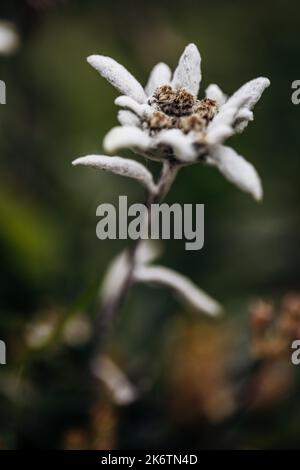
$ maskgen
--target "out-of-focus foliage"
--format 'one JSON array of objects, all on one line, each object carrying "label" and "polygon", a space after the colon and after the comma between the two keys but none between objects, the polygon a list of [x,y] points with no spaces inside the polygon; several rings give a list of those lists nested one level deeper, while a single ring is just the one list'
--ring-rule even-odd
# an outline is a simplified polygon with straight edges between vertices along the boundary
[{"label": "out-of-focus foliage", "polygon": [[[298,33],[300,22],[300,8],[297,0],[273,2],[168,1],[34,0],[10,1],[1,1],[0,16],[15,23],[20,33],[20,47],[14,55],[0,57],[0,78],[7,84],[7,105],[0,105],[0,256],[0,338],[7,342],[7,366],[0,366],[0,446],[4,448],[97,448],[162,446],[211,448],[220,447],[299,447],[299,388],[296,365],[291,367],[287,344],[284,354],[267,359],[260,356],[265,339],[257,342],[248,323],[247,306],[252,299],[261,296],[277,300],[286,291],[299,290],[300,268],[299,250],[300,222],[300,146],[298,127],[300,108],[291,103],[291,82],[300,78]],[[115,57],[144,84],[152,66],[161,59],[173,67],[187,42],[195,42],[202,53],[203,89],[211,82],[217,83],[229,94],[249,79],[262,75],[270,78],[271,86],[255,109],[255,120],[241,137],[235,137],[235,148],[255,164],[263,180],[265,200],[259,205],[230,185],[215,170],[199,166],[181,170],[167,201],[186,203],[205,203],[205,246],[200,252],[186,252],[181,241],[165,242],[164,263],[185,273],[225,305],[229,319],[221,323],[205,323],[188,312],[177,311],[177,303],[164,291],[135,286],[115,326],[107,347],[110,354],[139,390],[139,399],[134,403],[122,407],[113,403],[111,393],[90,374],[93,331],[98,310],[97,293],[104,271],[112,257],[126,245],[126,241],[99,242],[95,236],[96,208],[101,202],[116,202],[119,194],[128,194],[130,201],[143,201],[143,190],[135,183],[114,175],[71,167],[71,161],[78,156],[100,152],[102,136],[116,123],[115,91],[88,66],[85,57],[96,52]]]}]

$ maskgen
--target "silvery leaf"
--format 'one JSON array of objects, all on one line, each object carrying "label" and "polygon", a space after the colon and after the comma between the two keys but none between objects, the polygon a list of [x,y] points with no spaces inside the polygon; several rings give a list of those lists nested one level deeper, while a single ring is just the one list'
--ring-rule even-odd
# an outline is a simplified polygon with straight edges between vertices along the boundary
[{"label": "silvery leaf", "polygon": [[170,269],[160,266],[139,266],[134,272],[134,279],[139,282],[162,285],[170,288],[191,308],[204,313],[210,316],[217,316],[222,313],[222,308],[218,302],[217,302],[200,289],[187,278],[184,276]]}]

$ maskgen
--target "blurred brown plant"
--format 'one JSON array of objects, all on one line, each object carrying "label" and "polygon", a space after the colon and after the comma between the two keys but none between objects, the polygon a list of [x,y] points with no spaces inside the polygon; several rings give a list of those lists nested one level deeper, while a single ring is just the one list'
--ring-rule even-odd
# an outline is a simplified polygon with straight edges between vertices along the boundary
[{"label": "blurred brown plant", "polygon": [[[300,294],[286,294],[276,310],[271,302],[259,299],[249,307],[249,325],[225,321],[217,326],[204,322],[181,320],[174,327],[173,341],[170,350],[170,374],[167,380],[171,398],[171,414],[178,422],[193,425],[202,419],[212,424],[226,422],[245,413],[268,410],[284,400],[291,393],[296,372],[291,363],[291,342],[300,335]],[[237,338],[245,338],[240,345]]]},{"label": "blurred brown plant", "polygon": [[180,321],[176,328],[176,335],[172,351],[170,382],[171,406],[175,416],[178,420],[184,422],[197,420],[202,417],[212,422],[221,421],[234,412],[235,406],[232,384],[230,382],[227,367],[229,359],[228,350],[230,336],[227,326],[218,327],[214,325],[201,323]]},{"label": "blurred brown plant", "polygon": [[92,449],[108,450],[112,450],[116,448],[116,435],[118,423],[118,417],[117,408],[113,402],[106,393],[102,389],[100,395],[101,398],[95,403],[90,412],[90,424],[92,436],[92,443],[91,445]]},{"label": "blurred brown plant", "polygon": [[250,308],[250,329],[253,354],[259,359],[273,359],[277,357],[285,357],[290,354],[291,342],[300,337],[300,295],[296,293],[290,293],[284,296],[277,312],[272,303],[260,300],[254,303]]}]

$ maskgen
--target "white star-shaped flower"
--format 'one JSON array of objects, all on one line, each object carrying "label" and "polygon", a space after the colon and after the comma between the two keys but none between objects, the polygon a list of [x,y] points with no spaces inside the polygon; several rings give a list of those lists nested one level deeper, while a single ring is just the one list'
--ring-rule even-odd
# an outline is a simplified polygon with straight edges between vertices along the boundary
[{"label": "white star-shaped flower", "polygon": [[[185,49],[173,74],[167,64],[159,63],[153,69],[145,88],[121,65],[111,58],[99,55],[91,55],[87,60],[96,70],[123,94],[114,101],[121,109],[118,114],[118,119],[121,125],[113,128],[104,138],[104,148],[110,155],[124,148],[129,148],[150,159],[162,161],[168,159],[182,166],[202,161],[217,168],[225,177],[241,189],[251,194],[257,201],[262,198],[262,187],[260,179],[254,167],[231,148],[223,145],[224,141],[233,134],[242,132],[253,117],[252,109],[271,82],[266,78],[260,77],[248,82],[228,98],[217,85],[213,84],[207,88],[203,99],[197,99],[201,80],[201,57],[195,44],[189,44]],[[101,167],[104,156],[89,156],[89,163],[82,158],[75,163],[90,164]],[[126,163],[123,174],[131,176]]]}]

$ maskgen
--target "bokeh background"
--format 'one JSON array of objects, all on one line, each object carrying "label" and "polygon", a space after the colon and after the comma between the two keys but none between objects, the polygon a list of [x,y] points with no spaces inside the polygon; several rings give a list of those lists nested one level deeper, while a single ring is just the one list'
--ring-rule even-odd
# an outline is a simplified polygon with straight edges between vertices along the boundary
[{"label": "bokeh background", "polygon": [[[300,184],[300,107],[291,104],[291,82],[300,78],[299,49],[300,8],[298,1],[172,1],[37,0],[1,1],[0,18],[14,23],[20,35],[20,46],[14,54],[0,57],[0,77],[7,84],[7,105],[0,105],[0,277],[0,338],[7,343],[7,365],[0,367],[0,448],[112,449],[117,448],[275,448],[300,447],[299,371],[290,362],[290,339],[298,337],[300,256]],[[182,241],[166,242],[160,262],[185,274],[226,306],[226,319],[212,323],[182,308],[167,290],[135,286],[115,323],[106,351],[137,393],[132,403],[119,399],[118,392],[90,374],[95,319],[100,314],[98,291],[109,261],[126,246],[126,241],[100,241],[95,237],[96,207],[102,202],[117,202],[119,194],[127,194],[131,202],[144,201],[143,190],[135,182],[113,175],[70,166],[77,156],[101,152],[102,137],[116,123],[115,90],[87,64],[85,58],[94,52],[109,55],[122,63],[144,84],[153,65],[162,60],[174,68],[186,43],[195,41],[202,55],[203,89],[212,81],[230,94],[245,82],[260,75],[270,77],[271,85],[255,108],[255,120],[242,135],[232,138],[232,145],[256,166],[264,185],[265,199],[260,205],[224,180],[218,172],[200,165],[182,170],[167,198],[169,202],[205,203],[205,246],[200,252],[186,252]],[[273,302],[275,319],[268,303],[248,307],[258,297]],[[149,166],[157,172],[157,163]]]}]

